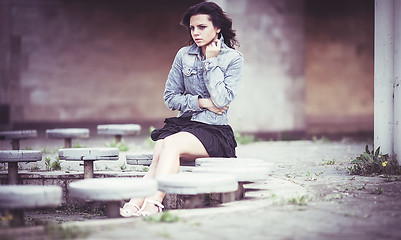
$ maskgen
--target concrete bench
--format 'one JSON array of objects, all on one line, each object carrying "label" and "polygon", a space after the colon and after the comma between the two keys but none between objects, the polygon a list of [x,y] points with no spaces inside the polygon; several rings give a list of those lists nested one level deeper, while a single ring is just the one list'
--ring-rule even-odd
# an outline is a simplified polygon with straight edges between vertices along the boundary
[{"label": "concrete bench", "polygon": [[10,211],[12,217],[10,221],[10,226],[24,226],[24,210],[30,209],[47,208],[57,207],[61,205],[62,189],[58,186],[35,186],[37,185],[13,186],[10,185],[6,186],[2,185],[0,188],[0,209],[6,210]]},{"label": "concrete bench", "polygon": [[89,138],[90,130],[86,128],[57,128],[55,129],[50,129],[46,130],[46,136],[49,138],[60,139],[64,139],[64,148],[71,148],[72,146],[72,139],[81,138]]},{"label": "concrete bench", "polygon": [[230,174],[235,175],[239,185],[238,189],[235,196],[235,199],[238,200],[243,198],[245,194],[244,184],[260,181],[266,180],[268,177],[268,173],[272,170],[273,164],[264,161],[259,159],[241,158],[197,158],[195,162],[196,167],[191,169],[193,173],[202,173],[225,174]]},{"label": "concrete bench", "polygon": [[129,153],[130,154],[126,154],[126,163],[129,165],[137,165],[150,166],[152,162],[153,156],[153,154],[151,153],[139,153],[135,154]]},{"label": "concrete bench", "polygon": [[[138,153],[132,154],[134,153],[128,153],[130,154],[126,154],[126,163],[129,165],[137,165],[150,166],[152,162],[153,157],[153,153]],[[195,166],[195,162],[193,161],[181,161],[180,164],[180,166]]]},{"label": "concrete bench", "polygon": [[111,218],[119,217],[121,204],[122,201],[137,197],[146,197],[154,194],[157,190],[157,181],[153,179],[123,178],[95,178],[93,179],[80,180],[69,184],[70,197],[85,201],[100,201],[106,203],[106,215]]},{"label": "concrete bench", "polygon": [[18,162],[32,162],[41,161],[42,159],[42,153],[41,151],[31,150],[1,150],[0,153],[0,162],[3,162],[8,163],[8,184],[11,185],[17,185],[18,183]]},{"label": "concrete bench", "polygon": [[[195,208],[227,202],[234,201],[234,194],[238,187],[238,183],[234,175],[220,174],[185,173],[180,173],[171,175],[164,176],[157,179],[158,183],[158,190],[167,193],[163,203],[165,207],[170,209],[185,208]],[[218,194],[218,198],[213,200],[207,197],[214,193]]]},{"label": "concrete bench", "polygon": [[97,127],[97,131],[98,135],[112,135],[114,136],[117,143],[121,142],[122,136],[129,135],[139,135],[139,134],[141,130],[141,126],[137,124],[108,124],[104,125],[98,125]]},{"label": "concrete bench", "polygon": [[118,148],[69,148],[65,149],[59,149],[59,159],[69,161],[84,161],[84,178],[93,178],[94,173],[93,164],[94,161],[103,160],[112,160],[116,161],[119,157],[119,152]]},{"label": "concrete bench", "polygon": [[11,142],[12,146],[12,150],[19,150],[20,148],[20,140],[24,139],[33,138],[37,137],[37,131],[35,130],[21,130],[17,131],[0,131],[0,139],[8,140],[12,140]]}]

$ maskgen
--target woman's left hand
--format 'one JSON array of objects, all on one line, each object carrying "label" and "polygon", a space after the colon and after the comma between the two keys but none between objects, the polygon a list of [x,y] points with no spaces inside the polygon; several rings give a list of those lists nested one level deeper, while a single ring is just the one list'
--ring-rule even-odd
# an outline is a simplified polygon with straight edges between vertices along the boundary
[{"label": "woman's left hand", "polygon": [[215,40],[207,46],[206,47],[206,59],[212,58],[213,57],[217,57],[220,52],[221,47],[221,43],[219,39],[217,39]]}]

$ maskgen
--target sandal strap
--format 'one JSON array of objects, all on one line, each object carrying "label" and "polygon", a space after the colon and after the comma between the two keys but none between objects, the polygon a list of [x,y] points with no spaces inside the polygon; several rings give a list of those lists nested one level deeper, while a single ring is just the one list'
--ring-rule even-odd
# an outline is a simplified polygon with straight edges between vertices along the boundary
[{"label": "sandal strap", "polygon": [[144,203],[139,211],[141,215],[146,216],[152,215],[147,211],[143,211],[145,208],[148,202],[149,203],[153,204],[158,208],[158,212],[162,212],[162,211],[164,207],[161,203],[155,200],[150,199],[146,198],[145,197]]}]

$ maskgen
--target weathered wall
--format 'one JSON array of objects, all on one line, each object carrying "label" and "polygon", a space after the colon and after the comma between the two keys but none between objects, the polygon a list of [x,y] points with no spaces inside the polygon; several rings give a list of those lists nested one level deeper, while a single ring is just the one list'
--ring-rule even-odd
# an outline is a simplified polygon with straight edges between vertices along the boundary
[{"label": "weathered wall", "polygon": [[[175,1],[75,1],[53,0],[21,1],[15,0],[3,6],[9,8],[9,40],[11,44],[11,67],[5,70],[12,76],[2,76],[2,91],[7,92],[0,102],[10,103],[12,108],[11,117],[14,122],[24,121],[29,122],[129,121],[136,121],[161,118],[171,113],[164,105],[162,95],[166,78],[177,50],[185,44],[188,38],[187,33],[179,24],[181,16],[185,9],[195,1]],[[17,86],[10,89],[7,85]]]},{"label": "weathered wall", "polygon": [[[161,123],[165,117],[177,115],[167,109],[163,102],[162,95],[166,78],[175,54],[187,42],[187,32],[179,24],[182,13],[196,1],[178,0],[171,1],[155,0],[121,0],[117,1],[67,0],[5,0],[0,3],[0,128],[8,122],[52,122],[65,123],[88,122],[146,122]],[[241,90],[230,111],[231,123],[236,131],[253,132],[309,131],[324,131],[335,125],[334,131],[370,130],[373,117],[373,0],[332,0],[328,1],[310,0],[219,0],[218,2],[232,19],[241,45],[238,49],[245,55],[245,66]]]},{"label": "weathered wall", "polygon": [[373,74],[374,66],[374,2],[370,0],[356,0],[350,1],[346,0],[330,1],[306,0],[306,66],[305,70],[306,82],[306,112],[309,131],[314,132],[343,130],[344,131],[373,131],[373,84],[374,78]]},{"label": "weathered wall", "polygon": [[218,2],[233,19],[233,27],[236,29],[241,46],[239,50],[244,54],[245,60],[244,74],[240,92],[236,100],[232,105],[231,122],[234,128],[246,132],[273,132],[303,130],[305,126],[304,115],[304,26],[303,1],[295,0],[278,1],[274,0],[250,0],[246,1],[238,0],[223,0]]}]

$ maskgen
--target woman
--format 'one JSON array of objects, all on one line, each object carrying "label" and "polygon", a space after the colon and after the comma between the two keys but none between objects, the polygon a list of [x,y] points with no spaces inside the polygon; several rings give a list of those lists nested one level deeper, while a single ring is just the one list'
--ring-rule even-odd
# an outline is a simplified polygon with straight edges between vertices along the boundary
[{"label": "woman", "polygon": [[[156,142],[152,162],[148,172],[143,178],[154,178],[179,172],[180,160],[194,160],[200,157],[235,157],[236,142],[232,128],[228,124],[227,111],[238,91],[242,74],[243,56],[233,48],[238,44],[235,33],[232,29],[232,22],[217,4],[210,2],[203,2],[189,8],[185,13],[180,24],[189,29],[191,45],[181,48],[176,55],[165,86],[164,100],[169,109],[179,111],[178,117],[165,119],[165,127],[152,131],[151,138]],[[163,207],[161,203],[166,193],[159,191],[152,196],[145,199],[132,199],[119,210],[123,217],[150,215],[157,212],[161,212]]]}]

